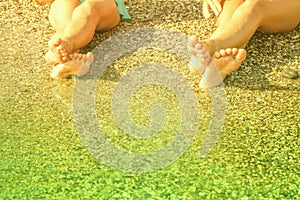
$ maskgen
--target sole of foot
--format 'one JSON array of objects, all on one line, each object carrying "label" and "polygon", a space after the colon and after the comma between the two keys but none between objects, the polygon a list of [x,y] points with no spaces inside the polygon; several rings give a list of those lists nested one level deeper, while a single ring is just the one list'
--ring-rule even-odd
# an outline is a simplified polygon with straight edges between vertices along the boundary
[{"label": "sole of foot", "polygon": [[53,67],[53,71],[50,76],[52,77],[50,78],[65,78],[69,77],[73,75],[82,76],[88,73],[90,66],[92,63],[94,59],[94,55],[90,52],[86,54],[78,54],[76,53],[72,55],[70,55],[70,60],[64,63],[59,64]]},{"label": "sole of foot", "polygon": [[215,87],[221,84],[226,76],[227,75],[238,69],[242,63],[246,58],[246,51],[243,49],[232,48],[228,48],[226,49],[222,49],[214,53],[214,54],[211,61],[205,70],[205,71],[199,84],[200,89],[201,88],[210,88]]},{"label": "sole of foot", "polygon": [[206,67],[209,63],[211,59],[210,56],[206,50],[198,40],[199,39],[195,36],[192,36],[188,38],[188,46],[187,44],[188,51],[191,57],[190,60],[189,65],[189,69],[192,74],[201,75],[202,75]]}]

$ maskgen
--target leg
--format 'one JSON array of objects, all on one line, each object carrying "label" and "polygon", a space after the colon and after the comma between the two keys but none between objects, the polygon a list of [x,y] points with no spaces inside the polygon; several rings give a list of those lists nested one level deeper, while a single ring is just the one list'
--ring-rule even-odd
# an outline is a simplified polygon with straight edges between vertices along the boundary
[{"label": "leg", "polygon": [[[239,47],[245,46],[254,33],[259,28],[265,32],[273,33],[276,32],[280,32],[290,30],[299,24],[300,20],[299,10],[300,10],[300,0],[288,0],[284,1],[280,0],[230,0],[232,1],[226,0],[223,5],[223,10],[218,19],[219,26],[208,40],[201,41],[201,45],[207,50],[210,56],[211,56],[217,51],[221,49]],[[189,43],[190,51],[193,55],[193,45],[199,41],[194,41]]]},{"label": "leg", "polygon": [[[255,32],[260,24],[261,18],[261,14],[254,14],[259,12],[255,3],[255,1],[233,0],[231,1],[225,1],[223,4],[223,9],[218,19],[218,27],[209,39],[199,42],[197,37],[193,36],[189,38],[188,45],[188,50],[191,55],[195,55],[199,53],[199,50],[203,48],[207,53],[211,56],[217,51],[221,49],[239,47],[245,46],[245,45]],[[194,48],[198,43],[198,51]]]},{"label": "leg", "polygon": [[261,0],[260,7],[262,7],[263,11],[264,11],[264,15],[262,23],[260,27],[260,30],[266,33],[270,33],[285,32],[289,31],[295,28],[300,22],[300,16],[299,12],[300,8],[300,1],[298,0],[271,0],[273,1],[265,0]]},{"label": "leg", "polygon": [[240,47],[244,46],[253,35],[260,26],[262,22],[263,18],[262,10],[260,8],[259,1],[255,0],[245,0],[237,0],[235,1],[225,1],[223,9],[223,13],[220,14],[219,21],[219,26],[209,39],[202,41],[202,44],[211,56],[217,51],[221,49],[229,48]]},{"label": "leg", "polygon": [[71,20],[72,19],[73,11],[74,11],[76,7],[80,5],[80,2],[77,0],[55,0],[51,5],[49,13],[49,20],[51,24],[55,30],[57,35],[63,35],[63,33],[65,29]]},{"label": "leg", "polygon": [[[209,39],[199,43],[195,38],[191,37],[188,46],[190,53],[195,56],[201,52],[199,57],[203,60],[199,59],[197,64],[191,63],[194,71],[201,69],[203,72],[206,66],[208,66],[209,70],[205,71],[204,76],[208,85],[213,87],[215,85],[228,74],[237,69],[246,56],[245,50],[241,49],[237,51],[237,54],[233,53],[237,50],[231,48],[245,46],[247,42],[252,36],[258,28],[263,31],[271,33],[291,30],[299,24],[300,20],[299,9],[300,11],[300,1],[296,0],[289,0],[285,1],[279,0],[255,0],[251,1],[238,0],[234,1],[225,1],[223,9],[218,22],[219,26]],[[219,53],[228,51],[233,52],[231,53],[221,54]],[[230,48],[219,52],[217,50],[228,48]],[[195,61],[197,59],[191,59],[191,61]],[[221,78],[217,80],[216,76]],[[210,57],[208,57],[214,55],[212,59]]]},{"label": "leg", "polygon": [[88,44],[92,40],[95,30],[99,29],[104,30],[109,29],[117,25],[120,19],[116,4],[115,4],[114,0],[87,0],[81,4],[74,9],[71,19],[64,29],[60,37],[56,38],[50,47],[51,51],[55,54],[57,58],[60,62],[64,62],[68,60],[67,55],[73,51],[82,47]]},{"label": "leg", "polygon": [[[218,27],[209,39],[199,42],[194,37],[190,37],[188,46],[189,50],[192,55],[190,65],[194,72],[197,71],[201,74],[205,71],[200,86],[203,86],[203,82],[205,81],[208,87],[213,87],[221,83],[227,74],[237,69],[246,56],[245,50],[241,50],[229,49],[231,48],[244,46],[252,36],[260,25],[263,17],[259,12],[259,10],[255,1],[235,0],[237,1],[225,1],[223,5],[223,10],[218,21]],[[230,52],[225,55],[223,54],[217,61],[216,57],[211,58],[217,50],[225,49],[220,52]],[[202,58],[198,60],[192,57]]]},{"label": "leg", "polygon": [[58,52],[64,56],[68,55],[67,54],[65,50],[65,49],[60,47],[61,41],[59,38],[63,33],[67,25],[68,25],[72,18],[73,13],[74,9],[81,4],[78,0],[55,0],[51,5],[49,15],[49,20],[56,32],[55,34],[49,42],[49,51],[46,53],[45,58],[47,64],[49,64],[53,65],[58,63],[58,60],[56,55],[50,49],[60,48],[60,52]]}]

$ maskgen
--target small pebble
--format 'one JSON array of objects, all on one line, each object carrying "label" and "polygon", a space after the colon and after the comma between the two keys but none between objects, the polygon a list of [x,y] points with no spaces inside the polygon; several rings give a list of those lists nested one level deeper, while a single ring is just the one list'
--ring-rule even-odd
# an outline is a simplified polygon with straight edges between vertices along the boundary
[{"label": "small pebble", "polygon": [[281,75],[282,77],[292,79],[296,79],[298,76],[298,72],[296,70],[289,68],[285,68],[287,69],[284,69],[281,71]]}]

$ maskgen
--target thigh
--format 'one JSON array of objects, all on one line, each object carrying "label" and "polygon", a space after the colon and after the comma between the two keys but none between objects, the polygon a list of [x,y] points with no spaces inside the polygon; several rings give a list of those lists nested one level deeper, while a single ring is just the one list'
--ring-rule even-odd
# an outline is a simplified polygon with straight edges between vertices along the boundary
[{"label": "thigh", "polygon": [[56,31],[63,30],[67,25],[71,19],[72,17],[73,12],[76,7],[80,5],[80,2],[77,0],[55,0],[51,5],[49,15],[49,19],[52,26],[53,26]]},{"label": "thigh", "polygon": [[296,27],[300,22],[300,0],[275,0],[271,1],[267,0],[260,0],[260,10],[263,14],[263,19],[262,24],[260,28],[263,31],[269,33],[281,32],[288,31]]}]

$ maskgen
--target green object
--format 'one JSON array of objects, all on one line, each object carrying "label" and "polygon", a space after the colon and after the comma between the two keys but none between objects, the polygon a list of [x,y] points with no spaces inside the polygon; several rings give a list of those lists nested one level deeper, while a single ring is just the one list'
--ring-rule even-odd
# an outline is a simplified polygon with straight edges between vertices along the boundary
[{"label": "green object", "polygon": [[[115,0],[115,1],[117,5],[118,11],[121,16],[121,19],[122,21],[127,20],[131,20],[131,16],[129,14],[123,1],[121,0]],[[79,0],[82,4],[85,0]]]},{"label": "green object", "polygon": [[131,17],[128,12],[125,6],[125,5],[122,0],[115,0],[116,3],[118,8],[118,12],[119,12],[121,16],[121,20],[123,21],[124,20],[131,20]]}]

